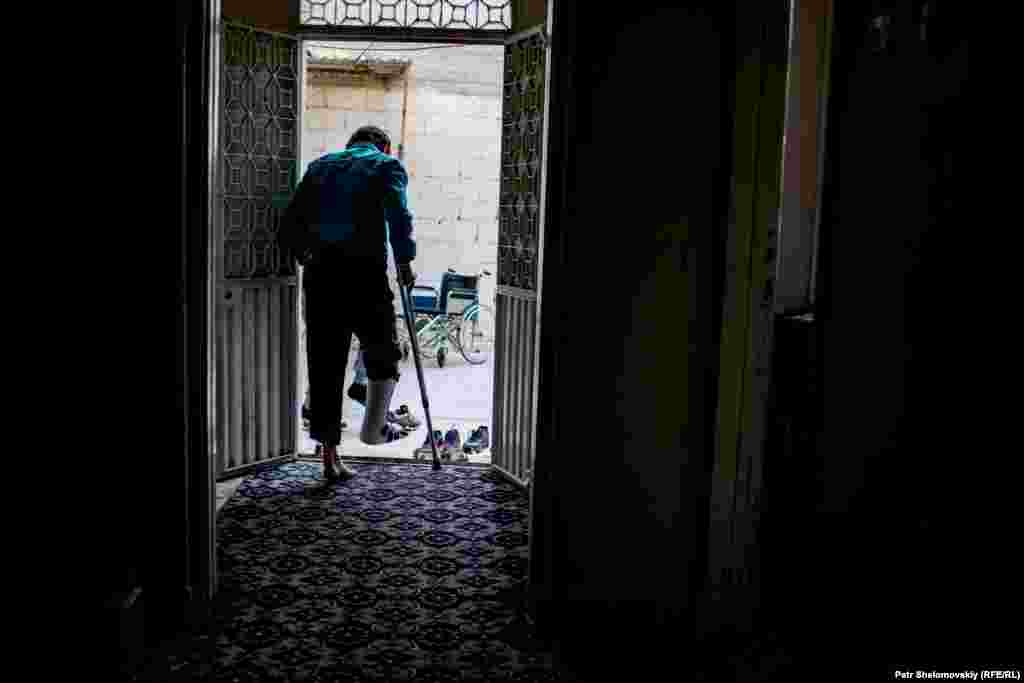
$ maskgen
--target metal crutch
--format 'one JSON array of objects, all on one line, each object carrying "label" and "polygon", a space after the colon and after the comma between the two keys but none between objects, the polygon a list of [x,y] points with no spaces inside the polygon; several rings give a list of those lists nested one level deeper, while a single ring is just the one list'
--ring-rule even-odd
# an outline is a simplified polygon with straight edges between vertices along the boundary
[{"label": "metal crutch", "polygon": [[418,341],[411,315],[411,286],[407,289],[399,279],[398,287],[401,297],[404,316],[417,372],[423,406],[428,428],[428,438],[431,445],[433,456],[433,471],[442,469],[432,426],[428,399],[426,390]]}]

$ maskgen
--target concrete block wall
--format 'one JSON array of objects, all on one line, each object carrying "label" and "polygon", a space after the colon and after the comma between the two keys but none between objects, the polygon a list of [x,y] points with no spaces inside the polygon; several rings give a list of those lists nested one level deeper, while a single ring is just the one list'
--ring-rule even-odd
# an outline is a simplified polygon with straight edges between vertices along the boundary
[{"label": "concrete block wall", "polygon": [[[414,216],[419,255],[415,267],[423,283],[437,282],[448,267],[473,274],[483,268],[496,273],[501,132],[503,53],[502,46],[416,46],[379,43],[366,55],[378,59],[410,59],[403,160],[410,175],[409,204]],[[386,128],[396,145],[401,139],[404,84],[400,78],[385,83],[377,81],[358,85],[313,85],[307,80],[302,151],[303,167],[320,155],[344,148],[349,136],[361,125],[372,124]],[[356,58],[367,46],[337,43],[345,49],[320,49],[315,44],[310,48],[319,55]],[[482,300],[494,302],[494,277],[481,282]]]}]

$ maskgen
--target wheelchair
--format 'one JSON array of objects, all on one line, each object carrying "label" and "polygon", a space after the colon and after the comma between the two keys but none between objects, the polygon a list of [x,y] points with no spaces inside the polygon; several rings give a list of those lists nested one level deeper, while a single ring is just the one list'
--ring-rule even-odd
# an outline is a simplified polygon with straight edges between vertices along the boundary
[{"label": "wheelchair", "polygon": [[[425,359],[435,358],[439,367],[445,367],[450,350],[456,350],[471,366],[486,363],[493,353],[495,327],[493,309],[479,300],[479,280],[492,274],[485,269],[476,275],[461,274],[450,268],[442,277],[440,288],[424,285],[414,285],[412,289],[413,323],[421,356]],[[404,324],[398,326],[402,343],[403,359],[408,359],[411,349]]]}]

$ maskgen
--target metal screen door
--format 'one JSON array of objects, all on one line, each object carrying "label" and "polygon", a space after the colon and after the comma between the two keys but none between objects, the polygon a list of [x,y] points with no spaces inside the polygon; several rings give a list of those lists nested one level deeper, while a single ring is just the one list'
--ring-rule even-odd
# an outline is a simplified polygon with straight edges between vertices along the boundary
[{"label": "metal screen door", "polygon": [[503,119],[501,156],[496,314],[492,466],[519,483],[528,483],[532,476],[536,439],[539,331],[539,318],[545,177],[546,117],[550,62],[546,27],[540,26],[509,38],[505,49]]},{"label": "metal screen door", "polygon": [[237,475],[251,466],[296,455],[297,407],[297,280],[292,260],[277,244],[278,222],[296,181],[299,127],[299,43],[296,39],[222,21],[219,61],[217,191],[214,228],[215,310],[214,382],[215,404],[215,457],[218,479]]}]

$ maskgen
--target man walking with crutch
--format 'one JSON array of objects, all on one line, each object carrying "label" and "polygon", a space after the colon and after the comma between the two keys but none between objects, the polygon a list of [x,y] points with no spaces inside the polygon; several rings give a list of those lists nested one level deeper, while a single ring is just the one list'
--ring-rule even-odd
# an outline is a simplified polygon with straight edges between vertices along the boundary
[{"label": "man walking with crutch", "polygon": [[400,160],[391,157],[390,139],[382,129],[365,125],[352,135],[345,150],[319,158],[310,165],[281,221],[280,241],[303,266],[303,292],[305,297],[308,368],[311,406],[310,437],[319,443],[327,480],[351,477],[354,473],[339,458],[342,395],[351,335],[359,337],[368,379],[365,420],[359,438],[368,445],[390,443],[408,435],[387,422],[388,409],[399,378],[398,363],[402,356],[395,327],[394,296],[387,275],[387,241],[391,242],[400,287],[411,287],[416,279],[410,264],[416,255],[412,218],[406,203],[407,174]]}]

